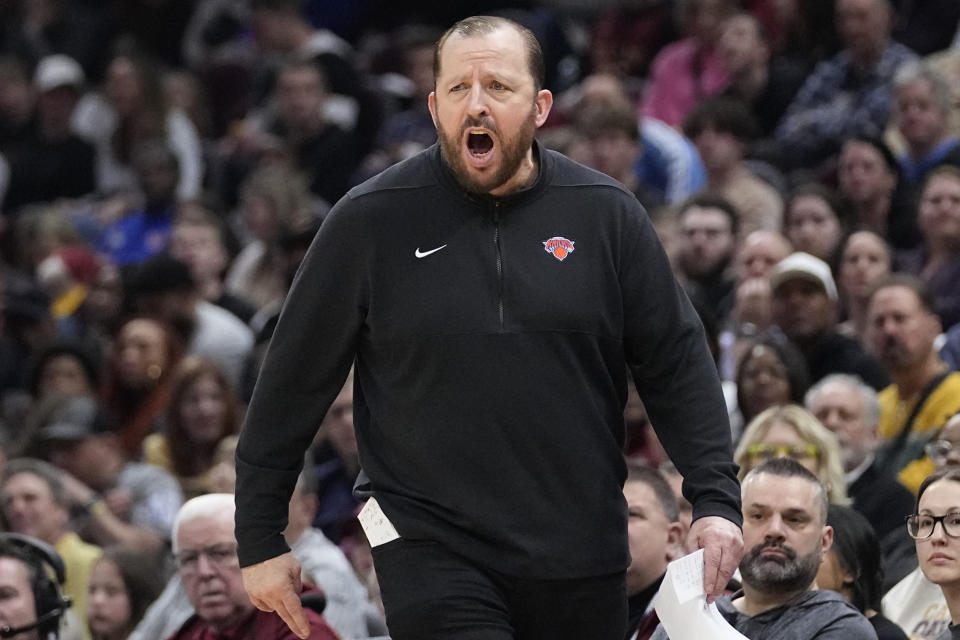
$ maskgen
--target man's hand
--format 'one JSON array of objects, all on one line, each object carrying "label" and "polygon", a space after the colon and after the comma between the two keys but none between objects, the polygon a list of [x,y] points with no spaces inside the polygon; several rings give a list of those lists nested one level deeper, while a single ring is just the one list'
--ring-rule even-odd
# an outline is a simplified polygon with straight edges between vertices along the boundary
[{"label": "man's hand", "polygon": [[265,611],[275,611],[299,638],[306,639],[310,632],[310,626],[301,604],[299,595],[302,587],[300,576],[301,568],[290,552],[242,569],[242,578],[244,587],[254,605],[259,609]]},{"label": "man's hand", "polygon": [[707,596],[707,602],[712,603],[723,591],[738,565],[743,553],[743,540],[741,530],[732,522],[718,516],[707,516],[697,519],[692,523],[688,537],[687,548],[694,549],[704,548],[704,586]]}]

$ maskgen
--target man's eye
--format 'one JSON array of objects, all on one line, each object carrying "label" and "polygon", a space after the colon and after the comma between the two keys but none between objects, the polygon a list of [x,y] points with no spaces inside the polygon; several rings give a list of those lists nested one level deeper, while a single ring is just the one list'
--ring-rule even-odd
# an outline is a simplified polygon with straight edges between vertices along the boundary
[{"label": "man's eye", "polygon": [[496,81],[491,84],[491,88],[498,91],[505,89],[505,86],[501,83]]}]

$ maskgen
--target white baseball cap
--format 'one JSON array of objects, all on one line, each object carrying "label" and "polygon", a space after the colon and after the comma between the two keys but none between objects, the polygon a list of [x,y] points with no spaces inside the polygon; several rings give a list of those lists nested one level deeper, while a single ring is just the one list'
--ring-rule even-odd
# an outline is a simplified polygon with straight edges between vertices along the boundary
[{"label": "white baseball cap", "polygon": [[49,91],[63,86],[82,87],[85,81],[85,75],[79,64],[71,57],[61,54],[55,54],[43,58],[37,66],[34,77],[34,87],[41,92]]},{"label": "white baseball cap", "polygon": [[803,252],[794,252],[779,262],[772,271],[770,277],[770,285],[774,291],[784,282],[795,279],[803,279],[814,282],[820,285],[830,300],[837,301],[838,295],[837,288],[828,264],[822,260],[810,254]]}]

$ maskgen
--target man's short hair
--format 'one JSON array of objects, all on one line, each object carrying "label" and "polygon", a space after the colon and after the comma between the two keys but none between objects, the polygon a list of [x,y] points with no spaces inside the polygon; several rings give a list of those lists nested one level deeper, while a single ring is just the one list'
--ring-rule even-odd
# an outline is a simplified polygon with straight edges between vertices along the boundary
[{"label": "man's short hair", "polygon": [[864,413],[864,421],[873,428],[879,423],[880,407],[877,393],[873,388],[866,384],[860,376],[854,374],[840,373],[834,373],[826,376],[813,385],[807,392],[804,398],[804,404],[809,410],[817,394],[825,387],[830,384],[837,383],[845,384],[857,391],[860,395]]},{"label": "man's short hair", "polygon": [[684,134],[689,138],[694,139],[706,129],[711,128],[718,132],[729,134],[742,143],[748,143],[754,140],[759,134],[759,128],[755,119],[744,102],[738,99],[722,96],[715,96],[700,101],[690,110],[683,123]]},{"label": "man's short hair", "polygon": [[764,474],[787,478],[800,478],[814,484],[817,488],[817,506],[823,523],[827,522],[829,504],[826,489],[816,476],[798,462],[789,458],[774,458],[764,462],[753,469],[744,477],[742,484],[743,488],[757,476]]},{"label": "man's short hair", "polygon": [[433,65],[434,79],[435,85],[440,73],[440,54],[443,46],[451,36],[455,35],[465,38],[489,34],[506,27],[512,28],[518,32],[524,41],[527,52],[528,69],[533,79],[536,93],[542,89],[545,83],[545,66],[543,54],[539,41],[531,30],[511,20],[502,17],[481,15],[469,17],[459,21],[445,31],[434,47]]},{"label": "man's short hair", "polygon": [[695,207],[720,210],[728,217],[731,227],[731,231],[734,235],[738,233],[739,229],[739,213],[734,205],[726,198],[718,194],[707,192],[701,192],[691,196],[681,203],[677,211],[677,220],[681,219],[688,210]]},{"label": "man's short hair", "polygon": [[632,483],[641,483],[647,485],[652,491],[663,513],[669,522],[679,522],[679,509],[676,497],[671,487],[661,472],[657,470],[636,462],[628,461],[627,466],[628,475],[625,481],[625,485]]},{"label": "man's short hair", "polygon": [[930,64],[921,60],[911,60],[898,67],[894,75],[892,84],[895,92],[908,86],[919,80],[925,80],[931,87],[935,100],[942,110],[946,112],[951,109],[953,101],[950,87],[946,78]]},{"label": "man's short hair", "polygon": [[637,143],[640,139],[640,128],[637,115],[629,105],[615,102],[595,102],[587,104],[576,116],[576,129],[588,138],[592,138],[612,132],[621,134],[630,140]]},{"label": "man's short hair", "polygon": [[132,270],[126,284],[126,295],[133,299],[142,296],[179,292],[196,292],[196,284],[189,268],[184,262],[165,253],[161,253],[150,258]]},{"label": "man's short hair", "polygon": [[16,458],[6,463],[0,476],[0,486],[5,485],[13,476],[23,473],[29,473],[39,478],[48,486],[54,502],[59,505],[65,507],[69,505],[67,495],[62,478],[62,472],[52,464],[35,458]]},{"label": "man's short hair", "polygon": [[908,289],[913,292],[921,307],[926,311],[937,316],[935,299],[931,290],[927,284],[915,276],[908,274],[899,272],[890,274],[884,277],[875,284],[870,293],[869,299],[872,300],[876,293],[882,289],[893,287],[900,287]]},{"label": "man's short hair", "polygon": [[174,553],[178,550],[178,535],[179,529],[183,524],[202,517],[216,517],[229,514],[232,520],[235,512],[235,498],[233,494],[221,493],[210,493],[201,495],[191,499],[184,503],[178,511],[173,522],[171,540]]}]

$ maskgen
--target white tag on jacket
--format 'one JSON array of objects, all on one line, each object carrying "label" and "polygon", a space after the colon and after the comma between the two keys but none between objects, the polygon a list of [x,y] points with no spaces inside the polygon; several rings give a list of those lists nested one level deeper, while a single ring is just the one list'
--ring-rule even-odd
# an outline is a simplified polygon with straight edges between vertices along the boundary
[{"label": "white tag on jacket", "polygon": [[394,526],[383,512],[376,499],[371,496],[359,513],[357,517],[371,546],[376,547],[396,539],[400,537]]}]

